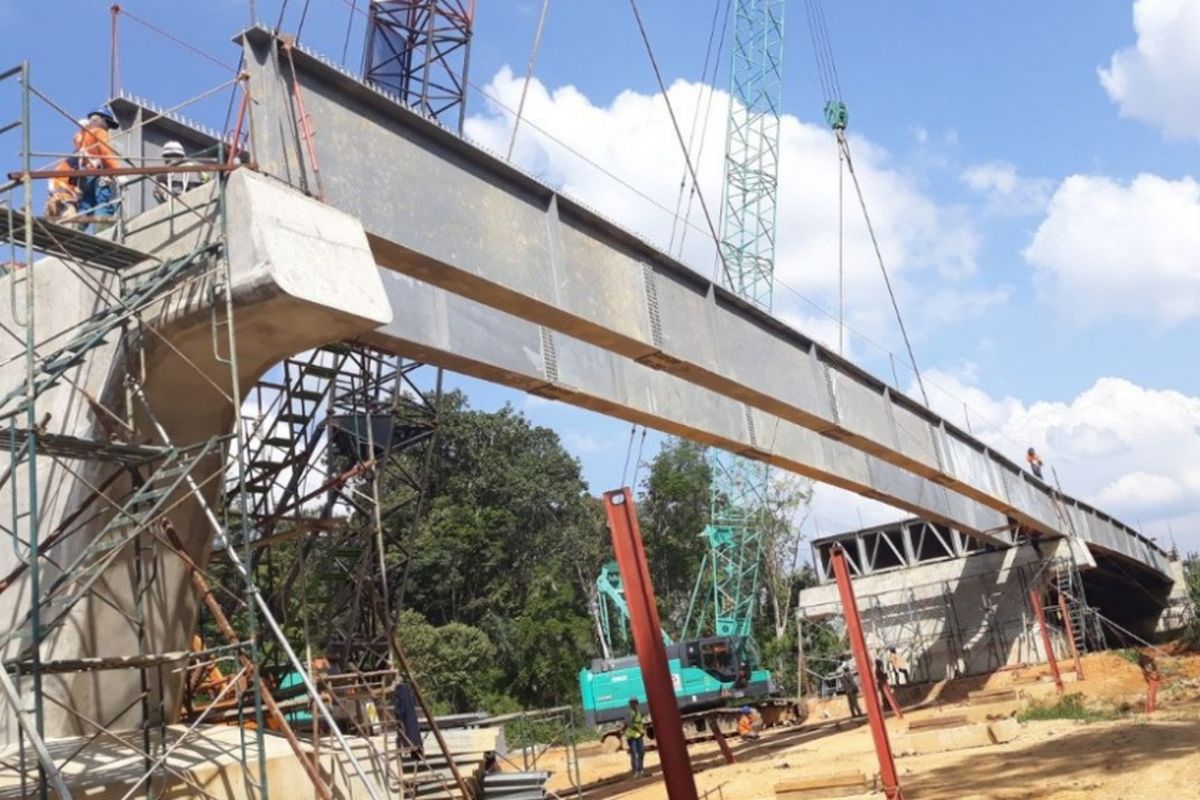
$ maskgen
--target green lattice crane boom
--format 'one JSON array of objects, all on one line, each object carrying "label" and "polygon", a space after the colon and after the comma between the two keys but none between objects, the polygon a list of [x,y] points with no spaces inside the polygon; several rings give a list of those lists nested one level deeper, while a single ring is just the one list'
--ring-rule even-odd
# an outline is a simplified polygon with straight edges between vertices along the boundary
[{"label": "green lattice crane boom", "polygon": [[[778,175],[784,29],[784,0],[736,0],[723,194],[720,249],[724,264],[723,283],[736,294],[769,313],[772,307],[776,237]],[[710,523],[704,532],[710,547],[695,588],[685,627],[685,637],[699,636],[711,631],[722,636],[750,637],[762,555],[763,529],[769,477],[767,465],[714,449],[708,452],[712,473]]]},{"label": "green lattice crane boom", "polygon": [[[766,465],[711,449],[708,456],[712,470],[710,523],[703,532],[709,548],[695,584],[681,640],[671,644],[664,632],[676,698],[682,710],[697,711],[734,700],[764,701],[773,689],[770,674],[759,667],[751,635],[761,558],[768,477]],[[771,311],[775,254],[784,0],[735,0],[734,40],[726,150],[720,250],[725,267],[725,286],[765,311]],[[641,697],[641,676],[636,657],[617,657],[612,648],[625,626],[626,610],[619,572],[607,564],[597,580],[598,622],[606,654],[579,673],[581,696],[586,718],[593,723],[622,719],[630,697]]]}]

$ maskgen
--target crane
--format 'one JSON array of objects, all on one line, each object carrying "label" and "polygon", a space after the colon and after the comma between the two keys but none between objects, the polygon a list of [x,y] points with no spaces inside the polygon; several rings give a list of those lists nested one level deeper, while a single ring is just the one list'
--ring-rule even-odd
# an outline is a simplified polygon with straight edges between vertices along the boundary
[{"label": "crane", "polygon": [[[676,695],[682,710],[694,710],[722,703],[731,698],[763,697],[773,690],[769,672],[758,668],[758,655],[751,635],[762,553],[763,527],[769,477],[766,465],[715,449],[707,453],[712,470],[709,523],[702,533],[709,547],[695,584],[680,642],[672,644],[664,632]],[[769,313],[772,304],[776,235],[777,194],[785,0],[734,0],[734,29],[724,172],[720,251],[726,288]],[[640,693],[641,678],[635,657],[598,659],[579,675],[585,713],[593,723],[620,718],[629,697]],[[602,571],[597,586],[610,599],[621,596],[610,572]]]},{"label": "crane", "polygon": [[[724,265],[721,282],[738,296],[769,313],[772,307],[776,237],[777,197],[782,76],[784,0],[737,0],[735,13],[720,247]],[[767,465],[712,448],[707,455],[712,470],[710,523],[703,532],[709,546],[685,624],[685,637],[712,630],[718,635],[739,637],[748,661],[754,662],[752,627],[761,559],[769,477]]]}]

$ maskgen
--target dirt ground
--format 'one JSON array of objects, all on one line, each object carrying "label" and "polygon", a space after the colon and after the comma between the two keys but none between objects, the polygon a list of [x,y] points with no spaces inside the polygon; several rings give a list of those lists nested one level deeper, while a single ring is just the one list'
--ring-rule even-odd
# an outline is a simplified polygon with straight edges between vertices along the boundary
[{"label": "dirt ground", "polygon": [[[1111,652],[1084,657],[1085,681],[1074,681],[1070,663],[1064,664],[1068,693],[1082,693],[1089,708],[1119,717],[1104,721],[1042,720],[1022,723],[1018,737],[1007,744],[897,758],[907,800],[1092,800],[1098,796],[1115,800],[1173,800],[1200,796],[1200,654],[1158,661],[1164,677],[1156,713],[1143,714],[1146,685],[1137,666]],[[732,741],[737,763],[726,766],[714,742],[695,743],[689,750],[700,796],[717,800],[774,800],[774,785],[781,781],[857,769],[874,776],[879,770],[867,726],[848,724],[843,697],[815,704],[804,726],[768,731],[758,743]],[[908,721],[939,714],[961,713],[967,691],[1015,687],[1032,690],[1054,701],[1045,667],[1008,671],[980,678],[901,690],[901,702],[908,708],[904,722],[888,718],[889,732],[900,733]],[[646,779],[631,781],[626,753],[601,751],[595,744],[580,749],[580,770],[587,800],[657,800],[667,797],[655,751],[646,756]],[[575,795],[561,753],[547,753],[537,767],[554,771],[549,787],[566,799]]]}]

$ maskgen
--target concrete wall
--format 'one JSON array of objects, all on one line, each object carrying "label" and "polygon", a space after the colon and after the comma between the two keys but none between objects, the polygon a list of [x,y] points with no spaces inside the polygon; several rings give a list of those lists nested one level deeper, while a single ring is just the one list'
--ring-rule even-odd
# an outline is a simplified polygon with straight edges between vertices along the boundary
[{"label": "concrete wall", "polygon": [[1167,634],[1179,631],[1195,623],[1197,618],[1197,610],[1190,594],[1183,561],[1173,559],[1170,563],[1170,573],[1174,582],[1167,598],[1167,605],[1158,622],[1156,633]]},{"label": "concrete wall", "polygon": [[[132,221],[126,243],[160,259],[184,254],[200,244],[225,238],[230,265],[238,345],[238,380],[246,388],[280,359],[326,342],[354,336],[390,321],[390,313],[365,236],[358,222],[264,176],[242,170],[230,176],[225,199],[228,227],[223,233],[213,184],[184,198],[194,211],[159,207]],[[80,390],[85,390],[125,417],[124,375],[140,375],[152,412],[176,446],[191,445],[230,431],[235,409],[228,399],[232,383],[224,313],[212,313],[226,290],[219,258],[197,276],[174,287],[125,337],[115,336],[71,372],[69,379],[39,399],[37,413],[51,412],[50,431],[86,437],[101,436]],[[181,564],[144,533],[140,570],[146,578],[144,641],[140,646],[134,593],[136,565],[132,546],[121,551],[93,592],[85,596],[41,646],[42,659],[185,650],[190,644],[197,606]],[[129,727],[141,718],[139,673],[129,670],[81,673],[45,678],[46,725],[49,736],[94,732],[84,717],[111,727]],[[34,265],[39,342],[66,331],[107,302],[93,291],[97,271],[47,258]],[[115,467],[101,462],[55,461],[39,457],[37,483],[43,537]],[[103,512],[90,518],[43,561],[42,588],[76,558],[106,521],[130,484],[123,476],[94,508]],[[185,498],[168,515],[192,557],[206,564],[214,536],[194,498]],[[0,596],[0,624],[11,630],[30,612],[29,572]],[[9,338],[0,348],[0,387],[19,385],[24,364],[19,346]],[[209,504],[216,501],[224,465],[220,453],[193,471]],[[179,675],[167,679],[160,711],[158,685],[151,685],[151,715],[174,717],[179,701]],[[135,441],[159,443],[146,409],[134,406]],[[28,509],[24,467],[15,472],[17,511]],[[13,735],[13,718],[7,706],[0,710],[0,744]],[[12,519],[14,494],[0,492],[0,522]],[[0,548],[0,572],[7,573],[18,564],[13,548]],[[26,643],[14,636],[3,653],[15,659]],[[0,324],[15,324],[7,302],[0,309]],[[33,696],[27,679],[21,687],[25,699]],[[8,276],[0,287],[7,294],[14,276]],[[118,280],[110,275],[102,279],[111,288]]]},{"label": "concrete wall", "polygon": [[[1042,543],[1043,559],[1029,545],[992,552],[977,552],[967,556],[852,579],[869,649],[878,654],[893,645],[907,659],[913,681],[928,681],[992,671],[1007,664],[1040,662],[1046,659],[1038,631],[1031,623],[1028,594],[1040,569],[1054,557],[1071,557],[1066,540]],[[835,582],[801,591],[797,614],[802,623],[842,615]]]}]

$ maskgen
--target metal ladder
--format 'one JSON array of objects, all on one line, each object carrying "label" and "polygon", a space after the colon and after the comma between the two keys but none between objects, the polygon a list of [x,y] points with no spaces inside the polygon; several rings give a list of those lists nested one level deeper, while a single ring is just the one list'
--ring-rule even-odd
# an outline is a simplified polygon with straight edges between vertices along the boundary
[{"label": "metal ladder", "polygon": [[1057,594],[1065,598],[1075,646],[1079,653],[1087,652],[1088,648],[1090,616],[1086,604],[1083,600],[1083,589],[1078,570],[1070,562],[1056,565],[1053,571],[1052,585]]},{"label": "metal ladder", "polygon": [[[279,392],[278,407],[265,409],[265,429],[249,440],[245,461],[247,474],[241,484],[241,495],[233,505],[256,519],[267,516],[298,497],[303,470],[325,435],[324,427],[316,424],[328,402],[348,351],[344,345],[335,343],[312,350],[307,359],[288,359],[281,364],[282,380],[274,381],[264,378],[253,391],[260,399],[264,391]],[[239,495],[237,481],[227,484],[227,496],[232,500]],[[257,429],[261,420],[243,417],[243,423],[251,430]]]}]

